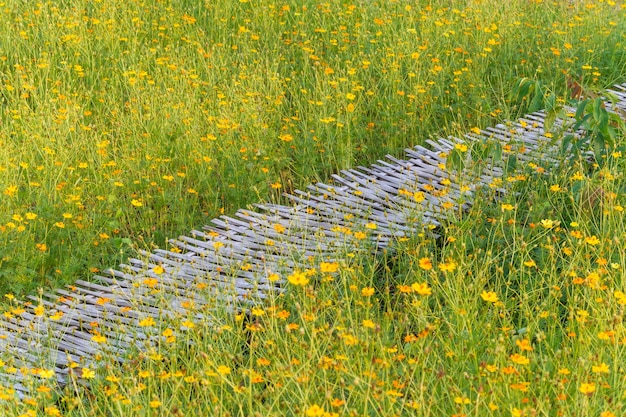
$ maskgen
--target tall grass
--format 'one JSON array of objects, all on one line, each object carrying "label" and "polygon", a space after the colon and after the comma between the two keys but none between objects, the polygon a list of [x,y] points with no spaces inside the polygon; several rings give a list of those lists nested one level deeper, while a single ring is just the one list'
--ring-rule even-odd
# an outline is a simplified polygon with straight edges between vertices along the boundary
[{"label": "tall grass", "polygon": [[433,135],[456,133],[518,115],[523,109],[508,102],[508,93],[518,76],[536,77],[561,92],[565,73],[583,77],[586,85],[606,86],[621,79],[625,60],[623,7],[612,2],[485,1],[481,2],[386,2],[348,3],[224,1],[102,2],[5,2],[0,19],[0,109],[0,189],[2,205],[0,216],[0,292],[24,293],[41,286],[54,286],[120,263],[137,246],[150,249],[218,215],[260,200],[280,200],[280,194],[326,177],[339,169],[367,163],[387,153],[397,154]]},{"label": "tall grass", "polygon": [[[141,353],[130,349],[122,366],[105,353],[106,366],[94,367],[76,363],[66,389],[55,393],[49,369],[17,370],[7,358],[2,371],[9,373],[21,372],[34,394],[20,402],[10,389],[0,389],[6,415],[122,416],[291,415],[309,416],[370,415],[466,416],[473,415],[531,416],[535,415],[618,416],[626,411],[623,397],[626,387],[623,364],[626,337],[623,318],[626,301],[624,275],[624,157],[591,175],[583,175],[577,166],[546,175],[539,164],[529,164],[507,184],[506,198],[494,204],[494,191],[487,188],[468,212],[438,229],[438,238],[421,233],[397,243],[395,251],[379,257],[347,256],[343,262],[311,260],[307,282],[292,281],[285,294],[271,296],[264,304],[239,314],[210,307],[210,311],[187,305],[188,312],[161,321],[141,324],[141,331],[160,340]],[[603,197],[590,203],[576,190],[582,187],[603,190]],[[198,322],[197,313],[209,313],[211,322]]]},{"label": "tall grass", "polygon": [[[0,5],[0,146],[0,284],[7,316],[20,314],[19,295],[42,286],[58,286],[120,262],[137,247],[150,249],[216,216],[260,200],[280,201],[280,194],[327,177],[332,172],[394,153],[432,136],[460,133],[523,113],[526,105],[510,101],[510,91],[519,77],[536,78],[566,100],[564,76],[581,77],[584,85],[602,87],[621,81],[626,61],[624,7],[613,2],[479,1],[346,3],[223,1],[101,2],[10,2]],[[137,324],[158,343],[141,352],[130,348],[122,364],[106,352],[109,340],[94,332],[94,340],[103,346],[102,366],[74,363],[67,387],[57,391],[52,368],[17,369],[11,357],[0,356],[0,374],[20,374],[31,392],[21,400],[11,388],[0,387],[0,411],[9,416],[279,416],[391,415],[616,416],[625,414],[625,292],[624,157],[618,150],[601,168],[577,161],[552,172],[535,160],[502,184],[508,191],[501,201],[485,188],[467,213],[458,213],[432,237],[424,232],[396,242],[394,251],[375,257],[352,253],[339,262],[311,258],[306,280],[292,281],[283,295],[273,294],[265,303],[238,315],[219,307],[204,312],[189,302],[181,315]],[[207,313],[211,321],[199,321],[197,313]]]}]

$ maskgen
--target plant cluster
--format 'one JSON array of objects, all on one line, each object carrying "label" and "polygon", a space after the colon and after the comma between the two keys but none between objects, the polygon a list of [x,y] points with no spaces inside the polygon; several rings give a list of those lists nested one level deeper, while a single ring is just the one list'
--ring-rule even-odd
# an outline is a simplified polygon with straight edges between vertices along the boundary
[{"label": "plant cluster", "polygon": [[340,169],[372,162],[386,153],[401,155],[403,149],[434,135],[461,134],[504,118],[513,119],[528,109],[509,100],[509,93],[518,77],[540,78],[555,91],[567,74],[583,74],[586,87],[605,87],[622,77],[625,59],[623,6],[612,1],[454,1],[443,4],[404,1],[352,3],[221,1],[131,1],[122,3],[106,0],[96,2],[4,2],[0,10],[0,293],[23,293],[88,277],[101,268],[116,266],[137,247],[149,250],[219,215],[261,200],[278,200],[282,192],[304,187]]}]

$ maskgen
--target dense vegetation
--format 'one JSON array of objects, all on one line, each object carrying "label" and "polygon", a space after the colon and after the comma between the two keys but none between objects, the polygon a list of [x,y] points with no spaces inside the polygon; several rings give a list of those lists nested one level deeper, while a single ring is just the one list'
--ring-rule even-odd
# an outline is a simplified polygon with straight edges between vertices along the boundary
[{"label": "dense vegetation", "polygon": [[[21,295],[41,287],[59,286],[119,263],[137,247],[149,250],[217,216],[258,201],[280,201],[280,195],[356,164],[364,164],[435,136],[457,134],[518,116],[528,109],[528,101],[516,101],[511,93],[521,77],[539,81],[563,104],[568,98],[567,77],[591,89],[622,82],[626,64],[626,8],[612,1],[384,1],[378,2],[242,1],[18,2],[0,3],[0,289],[9,310]],[[606,417],[623,414],[626,389],[624,307],[624,160],[618,149],[597,166],[578,160],[551,172],[539,161],[519,168],[505,201],[494,203],[489,190],[469,212],[444,226],[439,241],[422,235],[396,244],[396,252],[377,258],[356,256],[312,271],[318,278],[250,312],[249,317],[216,311],[212,322],[186,326],[184,337],[172,338],[177,320],[146,326],[164,339],[156,351],[131,355],[125,366],[81,370],[92,386],[69,385],[63,392],[51,391],[53,370],[18,370],[0,356],[0,373],[31,373],[36,395],[19,401],[10,389],[0,389],[0,405],[6,415],[433,415],[590,415]]]}]

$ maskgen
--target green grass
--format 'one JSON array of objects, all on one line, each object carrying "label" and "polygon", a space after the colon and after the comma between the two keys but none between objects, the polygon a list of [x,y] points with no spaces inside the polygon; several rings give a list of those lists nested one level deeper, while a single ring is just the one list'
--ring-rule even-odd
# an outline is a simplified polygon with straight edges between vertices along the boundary
[{"label": "green grass", "polygon": [[611,3],[513,2],[451,3],[448,7],[392,2],[354,4],[302,2],[128,2],[123,5],[105,2],[6,3],[1,8],[0,49],[0,189],[3,207],[0,216],[0,291],[20,294],[90,276],[90,271],[119,264],[136,246],[151,249],[219,215],[261,200],[279,201],[280,194],[324,178],[340,169],[368,163],[388,153],[402,155],[402,149],[432,136],[459,133],[518,115],[524,110],[508,99],[518,77],[536,77],[558,92],[564,92],[564,73],[583,76],[586,86],[607,86],[621,79],[626,60],[623,9]]},{"label": "green grass", "polygon": [[[527,104],[510,101],[511,91],[521,76],[539,80],[565,101],[565,76],[581,77],[586,86],[603,87],[622,81],[626,63],[625,8],[613,2],[484,1],[437,4],[389,1],[350,3],[224,1],[100,2],[0,2],[0,293],[19,297],[38,288],[60,286],[121,262],[138,248],[151,250],[217,216],[258,201],[282,201],[280,194],[326,178],[333,172],[392,154],[437,135],[458,134],[524,113]],[[126,364],[98,368],[89,388],[70,384],[63,393],[49,392],[50,380],[30,380],[40,391],[21,402],[9,390],[0,390],[0,405],[6,415],[425,415],[589,415],[605,417],[624,414],[624,270],[624,161],[618,155],[601,170],[581,165],[545,175],[530,165],[510,187],[507,200],[495,204],[489,192],[469,212],[444,227],[440,240],[421,235],[395,245],[396,251],[381,257],[348,256],[333,274],[321,272],[319,260],[312,261],[310,283],[271,300],[248,317],[215,311],[213,324],[199,323],[145,355],[130,351]],[[160,334],[190,318],[180,317],[145,330]],[[2,372],[14,372],[9,358],[3,358]],[[601,190],[599,201],[588,201],[594,190]]]},{"label": "green grass", "polygon": [[[162,335],[161,342],[144,353],[130,351],[124,366],[110,359],[107,366],[99,367],[88,389],[76,377],[61,393],[48,393],[50,383],[35,376],[25,382],[42,391],[21,402],[11,398],[10,390],[0,391],[6,412],[15,415],[37,409],[49,415],[159,415],[167,416],[208,415],[400,415],[611,416],[624,414],[626,336],[622,319],[626,302],[624,275],[626,225],[623,217],[624,159],[619,158],[604,169],[581,179],[578,165],[549,175],[530,165],[515,176],[506,198],[495,204],[493,192],[486,189],[469,212],[439,230],[440,238],[430,238],[423,233],[396,243],[396,251],[379,257],[355,256],[338,263],[312,259],[306,285],[290,285],[285,295],[275,296],[246,315],[212,310],[210,324],[193,318],[198,309],[189,304],[187,313],[140,329],[148,334]],[[578,200],[576,189],[581,185],[604,191],[604,197],[590,206]],[[6,359],[5,372],[17,372]],[[188,328],[193,320],[194,327],[180,332],[181,323]]]}]

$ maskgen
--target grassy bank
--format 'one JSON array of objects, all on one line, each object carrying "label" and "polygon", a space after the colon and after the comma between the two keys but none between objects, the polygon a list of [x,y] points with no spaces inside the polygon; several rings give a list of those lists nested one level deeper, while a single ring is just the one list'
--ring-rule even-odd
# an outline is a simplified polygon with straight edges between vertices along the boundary
[{"label": "grassy bank", "polygon": [[518,77],[535,77],[562,92],[565,73],[583,77],[585,85],[607,86],[620,79],[626,61],[623,10],[612,2],[451,2],[445,5],[405,2],[326,3],[308,2],[111,2],[6,2],[0,6],[0,193],[0,292],[22,293],[43,286],[55,286],[117,264],[137,246],[150,249],[219,215],[261,200],[277,200],[282,192],[302,187],[337,170],[369,162],[387,153],[399,155],[404,147],[419,143],[431,135],[456,133],[519,114],[520,109],[508,101],[508,95]]}]

